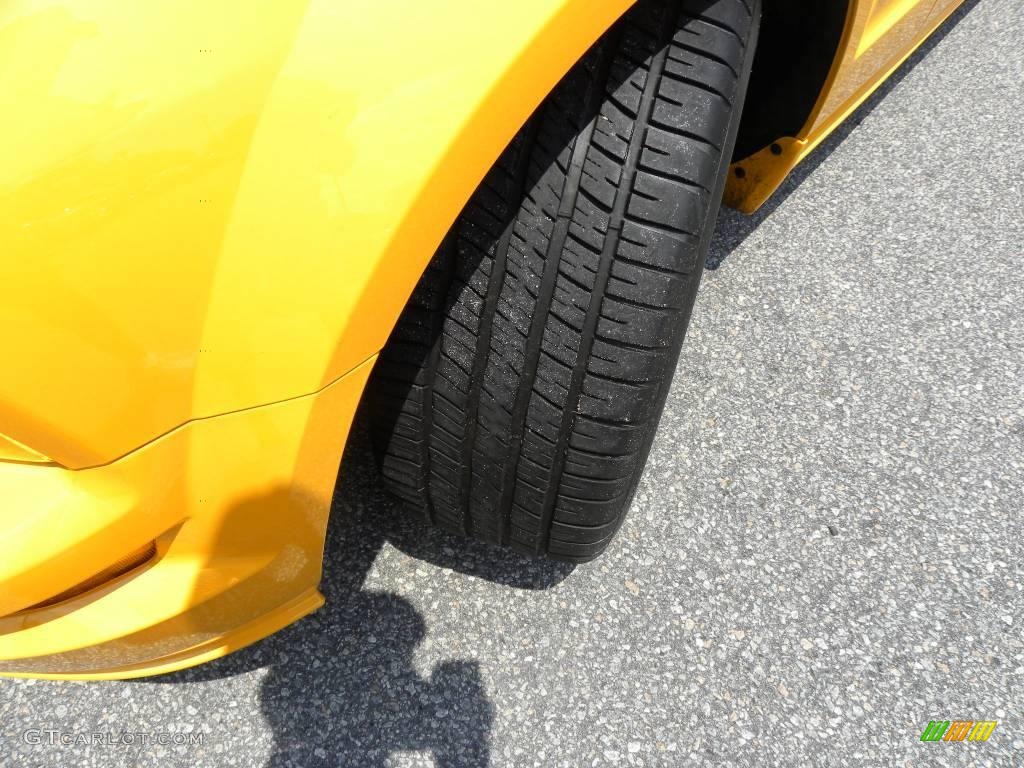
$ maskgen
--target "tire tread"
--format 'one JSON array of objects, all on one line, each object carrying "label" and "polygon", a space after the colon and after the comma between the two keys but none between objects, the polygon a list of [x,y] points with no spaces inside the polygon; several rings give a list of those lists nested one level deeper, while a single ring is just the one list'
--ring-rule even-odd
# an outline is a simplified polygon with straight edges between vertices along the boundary
[{"label": "tire tread", "polygon": [[621,524],[643,469],[687,324],[717,208],[756,34],[758,5],[754,0],[641,0],[572,69],[513,140],[472,197],[422,279],[380,357],[371,387],[374,436],[385,480],[400,497],[441,527],[527,552],[580,563],[599,555]]}]

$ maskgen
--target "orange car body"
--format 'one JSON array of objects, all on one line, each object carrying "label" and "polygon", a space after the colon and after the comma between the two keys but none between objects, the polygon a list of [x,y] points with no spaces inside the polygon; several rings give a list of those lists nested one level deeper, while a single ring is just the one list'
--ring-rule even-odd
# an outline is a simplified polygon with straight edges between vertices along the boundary
[{"label": "orange car body", "polygon": [[[567,70],[628,6],[628,0],[525,0],[515,3],[304,0],[208,3],[192,0],[126,5],[108,0],[19,0],[0,8],[0,134],[0,326],[6,329],[0,405],[0,674],[89,678],[144,676],[192,665],[237,649],[316,609],[327,516],[346,436],[372,365],[413,287],[451,222],[513,134]],[[844,27],[803,127],[735,163],[725,199],[743,211],[757,208],[797,163],[871,93],[958,4],[955,0],[852,0],[842,8]]]}]

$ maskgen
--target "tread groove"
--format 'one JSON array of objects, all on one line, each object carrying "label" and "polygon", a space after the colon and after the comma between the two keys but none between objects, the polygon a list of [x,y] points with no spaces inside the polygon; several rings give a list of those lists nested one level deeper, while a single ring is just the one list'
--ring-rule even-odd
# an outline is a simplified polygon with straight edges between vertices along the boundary
[{"label": "tread groove", "polygon": [[[468,536],[472,535],[472,516],[469,511],[473,465],[473,448],[479,411],[480,396],[493,326],[493,320],[500,295],[515,222],[509,221],[496,248],[481,319],[482,323],[477,342],[477,348],[468,391],[467,408],[467,430],[462,449],[463,472],[460,481],[460,500],[464,500],[467,508],[462,510],[463,524],[463,533]],[[531,158],[533,145],[543,110],[543,106],[531,118],[526,127],[513,179],[513,201],[519,198],[524,191]]]},{"label": "tread groove", "polygon": [[[554,455],[555,464],[542,507],[540,533],[537,544],[537,554],[550,548],[551,529],[555,511],[554,497],[561,495],[561,485],[570,433],[575,424],[578,402],[581,396],[591,348],[595,339],[601,306],[619,242],[618,236],[621,226],[612,226],[607,233],[602,250],[600,265],[581,333],[581,346],[562,413],[558,439]],[[674,30],[674,21],[679,12],[678,2],[665,3],[659,32],[658,47],[647,74],[638,110],[638,119],[646,123],[652,113],[669,49],[668,43]],[[643,149],[647,131],[639,123],[633,131],[628,147],[623,175],[616,190],[612,212],[613,220],[624,216],[637,174],[636,164]]]},{"label": "tread groove", "polygon": [[[565,180],[554,231],[549,241],[544,261],[543,275],[537,303],[546,306],[554,292],[558,271],[559,257],[567,236],[571,215],[574,209],[587,151],[598,117],[599,98],[603,92],[605,78],[615,53],[615,40],[606,38],[599,44],[601,60],[590,86],[590,91],[586,99],[586,115],[592,115],[582,133],[577,136],[573,144],[572,157]],[[526,419],[532,387],[519,386],[513,407],[511,423],[513,427],[510,456],[502,483],[498,520],[501,527],[496,534],[498,545],[508,542],[511,526],[511,514],[518,463],[518,453],[526,426]],[[537,311],[531,321],[526,348],[526,364],[520,376],[531,383],[539,361],[544,328],[544,317]],[[563,190],[571,190],[567,196]]]}]

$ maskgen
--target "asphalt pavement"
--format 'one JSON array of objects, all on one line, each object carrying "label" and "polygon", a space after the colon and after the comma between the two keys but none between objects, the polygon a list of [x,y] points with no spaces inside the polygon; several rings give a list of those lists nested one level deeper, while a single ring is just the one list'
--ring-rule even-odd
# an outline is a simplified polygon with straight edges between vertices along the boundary
[{"label": "asphalt pavement", "polygon": [[[378,485],[362,431],[347,455],[328,546],[325,609],[255,646],[214,664],[150,681],[95,683],[0,680],[0,766],[368,766],[985,765],[1024,766],[1024,140],[1024,8],[1018,0],[979,0],[963,10],[791,178],[765,209],[750,218],[725,210],[657,441],[629,518],[606,557],[577,569],[531,561],[430,531],[403,515]],[[44,732],[193,734],[202,743],[134,746],[61,743]],[[918,738],[930,720],[998,720],[988,743],[923,743]]]}]

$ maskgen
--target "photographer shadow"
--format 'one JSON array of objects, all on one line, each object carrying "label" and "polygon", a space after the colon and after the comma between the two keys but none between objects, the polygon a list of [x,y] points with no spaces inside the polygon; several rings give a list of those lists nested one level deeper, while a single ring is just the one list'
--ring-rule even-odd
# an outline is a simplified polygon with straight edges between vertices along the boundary
[{"label": "photographer shadow", "polygon": [[403,509],[382,489],[362,419],[353,428],[332,506],[321,587],[327,603],[319,611],[252,646],[202,666],[151,679],[158,683],[192,683],[226,678],[264,668],[268,670],[260,688],[260,710],[274,734],[274,749],[267,768],[290,766],[384,766],[393,752],[430,751],[437,766],[485,766],[489,764],[489,740],[494,714],[478,661],[463,659],[444,661],[424,676],[414,667],[414,651],[428,634],[425,619],[409,600],[395,593],[365,589],[365,582],[381,549],[388,543],[410,557],[494,583],[525,589],[546,589],[565,579],[573,566],[546,561],[536,561],[484,544],[462,540],[429,527]]}]

